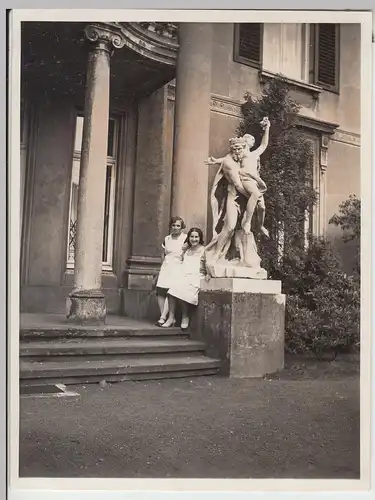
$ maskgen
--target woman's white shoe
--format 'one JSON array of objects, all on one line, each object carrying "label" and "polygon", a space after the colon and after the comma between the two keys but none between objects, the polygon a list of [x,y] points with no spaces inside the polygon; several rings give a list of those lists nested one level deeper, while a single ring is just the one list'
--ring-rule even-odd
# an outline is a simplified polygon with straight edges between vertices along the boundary
[{"label": "woman's white shoe", "polygon": [[173,327],[175,324],[175,319],[169,319],[162,325],[162,329],[163,328]]},{"label": "woman's white shoe", "polygon": [[182,330],[186,330],[189,326],[189,318],[182,318],[181,324],[181,328]]}]

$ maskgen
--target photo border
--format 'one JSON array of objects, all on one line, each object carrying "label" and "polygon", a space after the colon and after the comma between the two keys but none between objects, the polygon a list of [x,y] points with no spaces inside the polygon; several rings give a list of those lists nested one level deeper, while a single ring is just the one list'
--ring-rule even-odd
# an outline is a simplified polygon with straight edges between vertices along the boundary
[{"label": "photo border", "polygon": [[[18,466],[18,454],[14,457],[14,443],[18,443],[18,419],[14,416],[19,414],[18,381],[18,334],[9,334],[19,330],[19,189],[19,146],[20,142],[19,125],[20,69],[19,32],[13,24],[9,31],[10,45],[9,128],[11,132],[9,148],[9,193],[10,209],[8,213],[10,233],[9,261],[11,280],[8,274],[8,298],[10,305],[8,321],[8,363],[11,374],[8,381],[11,416],[8,420],[13,447],[10,451],[10,471],[13,482],[9,499],[33,499],[33,496],[21,496],[30,493],[40,500],[51,497],[51,489],[56,498],[75,498],[72,491],[63,491],[72,486],[79,492],[77,498],[82,498],[83,488],[87,491],[95,489],[89,493],[92,500],[106,491],[105,498],[109,498],[107,491],[111,491],[111,498],[117,498],[117,494],[125,494],[115,490],[123,487],[134,494],[137,489],[137,499],[144,490],[175,491],[177,485],[183,494],[188,494],[192,491],[228,491],[233,492],[261,490],[270,492],[272,496],[281,490],[281,482],[287,487],[288,498],[293,498],[292,491],[299,491],[297,498],[301,497],[301,483],[311,483],[315,490],[310,492],[316,497],[318,491],[339,491],[341,485],[340,499],[350,491],[358,491],[358,481],[314,480],[235,480],[151,479],[108,480],[104,479],[44,479],[22,478],[17,480],[14,471]],[[361,18],[362,29],[361,52],[363,61],[369,61],[368,65],[362,63],[361,78],[361,184],[362,214],[361,265],[363,270],[371,268],[371,218],[366,216],[371,212],[371,139],[371,118],[367,101],[372,101],[371,74],[371,42],[366,42],[372,31],[371,14],[363,12],[289,11],[278,9],[278,11],[252,11],[251,20],[263,22],[280,22],[280,15],[294,18],[292,22],[306,22],[306,13],[312,22],[323,22],[327,18],[334,16],[335,22],[355,22]],[[369,388],[371,384],[371,349],[370,336],[363,333],[371,331],[371,318],[369,313],[371,305],[371,273],[362,273],[361,292],[362,296],[361,311],[361,427],[370,430],[370,413]],[[163,21],[180,20],[179,15],[188,16],[190,22],[199,14],[199,21],[216,22],[218,11],[206,10],[186,11],[136,10],[120,9],[127,21],[141,20]],[[68,10],[14,10],[10,15],[18,23],[24,14],[38,21],[57,14],[70,15]],[[74,10],[74,21],[79,16],[85,20],[112,20],[114,11],[91,9]],[[370,479],[370,439],[362,436],[361,457],[361,473]],[[50,491],[25,492],[30,486],[46,488]],[[228,18],[229,11],[220,11],[225,17],[225,22],[237,22]],[[248,9],[234,13],[239,17],[249,15]],[[252,488],[241,489],[245,483],[254,483]],[[369,165],[369,173],[363,170],[363,164]],[[297,16],[303,16],[303,20],[295,21]],[[215,492],[215,498],[220,498],[221,494]],[[191,491],[192,481],[196,486]],[[144,498],[151,498],[148,492]],[[61,491],[56,491],[57,486]]]}]

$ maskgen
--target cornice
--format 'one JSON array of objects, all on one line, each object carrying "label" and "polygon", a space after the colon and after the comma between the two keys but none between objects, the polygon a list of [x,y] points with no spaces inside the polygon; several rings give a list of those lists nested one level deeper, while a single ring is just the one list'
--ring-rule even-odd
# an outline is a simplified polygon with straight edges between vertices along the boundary
[{"label": "cornice", "polygon": [[124,45],[129,49],[141,55],[146,58],[159,63],[174,67],[176,65],[179,45],[175,39],[166,37],[148,29],[146,27],[142,27],[140,23],[110,23],[115,29],[119,29],[124,39]]}]

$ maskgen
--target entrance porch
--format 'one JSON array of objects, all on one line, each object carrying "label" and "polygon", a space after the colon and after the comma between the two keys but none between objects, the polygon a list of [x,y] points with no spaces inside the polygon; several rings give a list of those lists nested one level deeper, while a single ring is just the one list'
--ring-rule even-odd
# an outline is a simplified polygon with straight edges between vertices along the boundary
[{"label": "entrance porch", "polygon": [[[160,265],[160,244],[167,232],[170,215],[180,214],[189,225],[197,224],[206,230],[207,208],[207,171],[201,166],[208,155],[210,103],[210,76],[212,27],[187,23],[180,27],[177,43],[176,31],[163,32],[143,23],[24,23],[22,34],[22,178],[21,312],[61,314],[74,323],[105,323],[107,314],[125,315],[137,318],[154,318],[157,312],[151,289],[153,279]],[[176,78],[175,105],[169,98],[167,83]]]}]

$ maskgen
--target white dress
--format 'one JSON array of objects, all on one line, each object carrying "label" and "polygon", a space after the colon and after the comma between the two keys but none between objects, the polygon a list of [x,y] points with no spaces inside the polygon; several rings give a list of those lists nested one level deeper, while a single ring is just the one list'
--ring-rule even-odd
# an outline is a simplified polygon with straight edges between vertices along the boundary
[{"label": "white dress", "polygon": [[200,270],[201,259],[206,249],[202,246],[199,250],[195,251],[189,249],[185,252],[180,270],[180,276],[175,280],[175,284],[169,289],[168,293],[173,296],[193,305],[198,305],[198,297],[200,286],[200,282],[203,276],[201,275]]},{"label": "white dress", "polygon": [[181,233],[176,239],[169,235],[165,238],[162,248],[164,249],[165,257],[161,266],[156,286],[160,288],[169,289],[174,284],[176,277],[179,273],[178,269],[180,268],[182,263],[181,259],[182,249],[184,243],[186,239],[186,233]]}]

